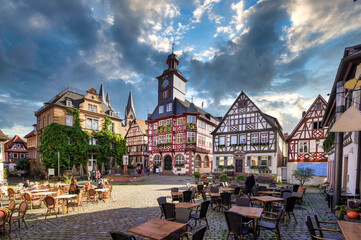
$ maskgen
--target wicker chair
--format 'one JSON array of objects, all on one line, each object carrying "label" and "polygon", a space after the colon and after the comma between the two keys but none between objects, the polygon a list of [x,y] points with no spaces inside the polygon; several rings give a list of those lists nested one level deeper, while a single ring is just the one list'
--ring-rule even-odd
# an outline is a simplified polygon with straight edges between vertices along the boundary
[{"label": "wicker chair", "polygon": [[231,235],[235,236],[235,239],[238,239],[239,236],[242,240],[243,239],[243,235],[252,233],[253,232],[248,223],[246,224],[244,220],[242,215],[234,212],[226,211],[225,210],[225,215],[227,223],[228,229],[228,231],[226,239],[228,240],[229,236]]},{"label": "wicker chair", "polygon": [[191,202],[192,200],[192,191],[188,190],[183,192],[183,196],[182,201],[185,202]]},{"label": "wicker chair", "polygon": [[73,211],[76,206],[78,209],[78,214],[79,212],[79,207],[81,206],[84,212],[83,202],[84,194],[84,192],[80,192],[76,201],[68,201],[67,203],[67,207],[68,209],[70,205],[73,209]]},{"label": "wicker chair", "polygon": [[13,188],[9,188],[7,189],[8,195],[9,200],[12,199],[16,200],[17,197],[21,198],[20,194],[17,194]]},{"label": "wicker chair", "polygon": [[[207,228],[209,229],[209,226],[207,218],[207,213],[210,203],[210,201],[208,200],[201,203],[201,207],[199,213],[197,212],[193,214],[191,214],[191,219],[194,219],[196,222],[198,219],[199,226],[201,225],[201,221],[204,220],[206,221]],[[195,225],[196,227],[196,224]]]},{"label": "wicker chair", "polygon": [[[275,232],[277,240],[280,240],[280,236],[279,223],[282,216],[284,212],[284,207],[282,207],[280,211],[278,213],[268,212],[264,212],[264,214],[266,214],[274,216],[275,217],[270,217],[262,216],[261,220],[259,222],[258,220],[257,228],[257,232],[259,236],[259,234],[261,229],[269,230]],[[264,220],[268,220],[269,221],[264,221]]]},{"label": "wicker chair", "polygon": [[113,240],[135,240],[137,239],[133,236],[126,234],[122,232],[110,232],[110,234]]},{"label": "wicker chair", "polygon": [[10,233],[11,232],[7,231],[6,227],[6,223],[8,220],[10,213],[10,211],[6,211],[5,209],[0,209],[0,228],[1,226],[3,230],[10,239],[11,239]]},{"label": "wicker chair", "polygon": [[93,201],[97,203],[98,201],[98,196],[97,192],[93,189],[91,189],[88,191],[87,198],[87,203],[90,203],[88,202]]},{"label": "wicker chair", "polygon": [[[180,197],[177,195],[172,195],[172,202],[175,201],[180,201]],[[178,193],[179,189],[177,188],[171,188],[171,193]]]},{"label": "wicker chair", "polygon": [[[63,205],[57,203],[57,202],[54,198],[50,196],[46,196],[44,199],[45,206],[47,207],[47,211],[45,216],[45,220],[49,212],[49,215],[51,215],[51,211],[54,211],[56,215],[56,218],[58,213],[59,215],[59,211],[60,207],[63,207]],[[58,210],[57,212],[55,211]]]},{"label": "wicker chair", "polygon": [[221,195],[220,204],[220,213],[225,207],[225,209],[229,210],[231,206],[231,193],[227,192],[223,192],[219,195]]},{"label": "wicker chair", "polygon": [[162,206],[163,203],[167,203],[166,197],[160,197],[156,199],[158,200],[157,201],[159,205],[161,212],[160,218],[164,217],[164,214]]},{"label": "wicker chair", "polygon": [[39,198],[33,198],[31,194],[29,192],[25,192],[23,195],[24,200],[30,205],[31,209],[33,209],[33,205],[35,204],[39,204],[39,208],[40,208],[42,204],[42,200]]},{"label": "wicker chair", "polygon": [[20,229],[20,223],[22,220],[27,230],[28,228],[25,221],[25,217],[28,207],[27,203],[28,202],[24,201],[20,203],[19,208],[18,216],[13,216],[13,214],[10,216],[9,221],[9,232],[11,232],[11,228],[12,222],[13,222],[17,221]]},{"label": "wicker chair", "polygon": [[161,205],[163,210],[164,216],[166,220],[173,221],[175,218],[175,204],[171,203],[164,203]]},{"label": "wicker chair", "polygon": [[204,225],[204,227],[197,229],[192,232],[184,232],[182,235],[180,239],[184,239],[184,237],[187,237],[188,240],[188,236],[192,236],[192,240],[203,240],[205,233],[207,228]]}]

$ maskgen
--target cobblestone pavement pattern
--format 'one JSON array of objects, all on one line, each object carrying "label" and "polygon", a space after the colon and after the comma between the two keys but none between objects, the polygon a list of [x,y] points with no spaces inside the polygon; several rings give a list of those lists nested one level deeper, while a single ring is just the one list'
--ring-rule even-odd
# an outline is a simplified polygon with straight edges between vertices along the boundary
[{"label": "cobblestone pavement pattern", "polygon": [[[113,198],[105,200],[105,202],[84,204],[85,211],[80,210],[80,214],[76,210],[69,209],[69,214],[57,216],[53,215],[44,220],[46,211],[44,207],[40,208],[36,206],[34,210],[29,210],[26,217],[26,221],[28,226],[28,231],[22,223],[20,228],[14,223],[11,234],[12,239],[80,239],[90,239],[94,240],[101,239],[111,239],[109,231],[122,231],[127,232],[128,229],[160,216],[160,211],[156,199],[161,196],[167,196],[170,202],[170,187],[176,187],[185,188],[185,183],[194,181],[190,177],[178,176],[151,175],[145,177],[144,182],[131,185],[114,185],[113,190]],[[312,210],[315,209],[323,221],[334,221],[335,219],[331,213],[323,196],[314,190],[307,188],[307,193],[300,208],[294,211],[299,224],[296,224],[292,218],[287,220],[287,225],[280,223],[281,239],[310,239],[304,220],[306,215],[312,215]],[[206,233],[205,239],[225,239],[227,231],[227,227],[223,213],[210,210],[208,214],[210,228]],[[261,235],[258,239],[276,239],[275,234],[269,231],[261,231]],[[0,239],[9,239],[1,232]],[[6,199],[2,206],[7,206],[8,202]],[[249,235],[244,239],[251,239]],[[17,207],[20,201],[21,200],[17,200]]]}]

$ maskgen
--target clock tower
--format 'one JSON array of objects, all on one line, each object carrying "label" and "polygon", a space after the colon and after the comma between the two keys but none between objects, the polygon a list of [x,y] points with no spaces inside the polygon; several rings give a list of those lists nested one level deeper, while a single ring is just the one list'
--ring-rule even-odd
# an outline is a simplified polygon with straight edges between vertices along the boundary
[{"label": "clock tower", "polygon": [[158,105],[163,105],[172,102],[176,98],[182,101],[185,101],[185,85],[187,81],[178,70],[177,67],[179,65],[179,61],[177,55],[172,52],[168,57],[166,61],[168,68],[164,71],[162,75],[157,77],[158,81]]}]

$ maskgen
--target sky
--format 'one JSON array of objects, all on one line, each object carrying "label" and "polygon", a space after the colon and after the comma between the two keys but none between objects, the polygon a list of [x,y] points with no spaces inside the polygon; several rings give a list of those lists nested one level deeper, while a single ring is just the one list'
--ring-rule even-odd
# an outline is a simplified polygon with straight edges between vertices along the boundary
[{"label": "sky", "polygon": [[173,44],[180,63],[178,68],[188,81],[186,88],[186,99],[193,98],[196,105],[204,104],[204,109],[216,116],[223,116],[240,93],[244,91],[263,112],[278,118],[285,132],[291,132],[300,119],[303,111],[307,110],[319,93],[327,100],[341,59],[345,48],[361,43],[361,1],[345,0],[192,0],[56,0],[52,1],[38,0],[0,0],[0,129],[8,136],[18,135],[22,137],[32,130],[32,125],[36,123],[35,113],[42,105],[64,89],[70,87],[85,91],[92,87],[99,91],[101,80],[109,93],[112,107],[124,119],[124,111],[130,88],[132,90],[135,109],[138,118],[146,119],[147,114],[155,109],[157,102],[157,78],[167,67],[165,62]]}]

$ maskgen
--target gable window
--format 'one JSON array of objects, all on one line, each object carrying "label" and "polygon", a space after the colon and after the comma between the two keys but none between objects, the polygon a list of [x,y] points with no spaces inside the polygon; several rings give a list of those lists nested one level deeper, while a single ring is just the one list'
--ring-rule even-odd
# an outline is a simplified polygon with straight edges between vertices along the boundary
[{"label": "gable window", "polygon": [[160,156],[155,156],[154,159],[154,165],[157,165],[155,166],[160,165],[161,165],[161,160]]},{"label": "gable window", "polygon": [[251,142],[252,143],[258,143],[258,135],[252,135]]},{"label": "gable window", "polygon": [[245,100],[241,100],[239,103],[239,107],[242,108],[246,108],[247,106],[247,101]]},{"label": "gable window", "polygon": [[196,123],[196,117],[194,116],[188,116],[187,118],[187,122],[190,123]]},{"label": "gable window", "polygon": [[69,126],[73,126],[73,115],[67,114],[66,117],[66,125]]},{"label": "gable window", "polygon": [[321,103],[317,103],[316,106],[316,110],[321,110],[322,108],[322,104]]},{"label": "gable window", "polygon": [[97,112],[97,106],[95,105],[93,105],[93,111],[96,112]]},{"label": "gable window", "polygon": [[316,129],[321,129],[321,121],[316,121],[314,122],[313,123],[313,127],[314,131]]},{"label": "gable window", "polygon": [[225,138],[226,137],[223,136],[219,137],[219,145],[225,145]]},{"label": "gable window", "polygon": [[184,165],[184,159],[183,155],[177,155],[175,161],[175,165]]},{"label": "gable window", "polygon": [[261,143],[268,143],[268,134],[261,134]]},{"label": "gable window", "polygon": [[187,135],[187,143],[195,143],[196,142],[195,133],[193,132],[188,132]]},{"label": "gable window", "polygon": [[68,107],[72,107],[72,101],[69,99],[67,99],[66,102],[66,106]]},{"label": "gable window", "polygon": [[231,145],[237,144],[237,136],[231,136]]},{"label": "gable window", "polygon": [[300,141],[299,144],[299,154],[303,154],[308,153],[308,142],[306,141]]},{"label": "gable window", "polygon": [[182,144],[183,142],[183,135],[184,134],[180,133],[178,134],[177,135],[177,144]]},{"label": "gable window", "polygon": [[92,111],[92,105],[90,104],[88,104],[88,110],[91,111]]},{"label": "gable window", "polygon": [[159,107],[159,111],[160,115],[162,113],[164,113],[164,106],[162,105],[160,106]]},{"label": "gable window", "polygon": [[177,121],[177,125],[179,126],[183,125],[183,118],[178,118]]},{"label": "gable window", "polygon": [[240,144],[246,144],[246,135],[240,135]]},{"label": "gable window", "polygon": [[167,104],[167,112],[173,111],[172,110],[172,103],[168,103],[170,104]]}]

